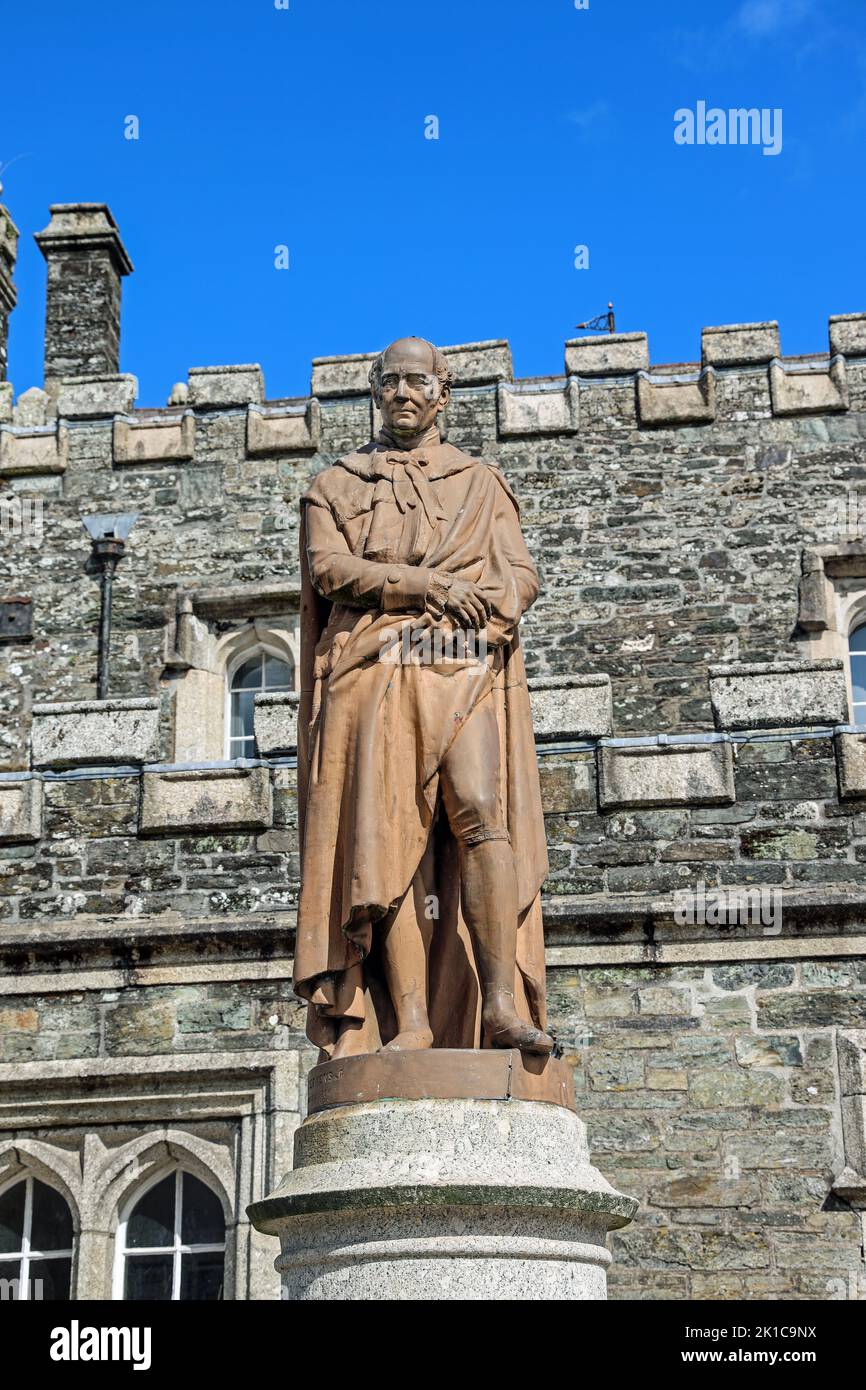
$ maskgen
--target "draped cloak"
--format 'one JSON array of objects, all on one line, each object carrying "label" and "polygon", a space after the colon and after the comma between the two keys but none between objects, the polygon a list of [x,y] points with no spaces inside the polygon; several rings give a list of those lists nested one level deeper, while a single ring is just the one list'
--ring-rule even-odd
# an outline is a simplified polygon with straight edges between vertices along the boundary
[{"label": "draped cloak", "polygon": [[[499,798],[515,855],[518,891],[516,1003],[522,1015],[544,1030],[546,1013],[540,889],[548,863],[529,698],[517,624],[538,593],[537,573],[521,535],[517,502],[498,466],[439,443],[406,454],[375,442],[318,474],[301,501],[301,690],[298,738],[298,785],[302,872],[294,976],[295,991],[309,1002],[307,1033],[326,1056],[333,1051],[343,1018],[359,1022],[358,1051],[375,1051],[398,1031],[381,961],[380,928],[395,918],[433,921],[427,1001],[435,1047],[482,1047],[478,977],[469,934],[460,909],[459,856],[438,794],[439,768],[452,742],[485,701],[496,715],[500,745]],[[452,621],[424,614],[428,588],[443,572],[477,583],[491,604],[486,655],[448,652],[448,659],[420,662],[382,659],[404,622],[448,631]]]}]

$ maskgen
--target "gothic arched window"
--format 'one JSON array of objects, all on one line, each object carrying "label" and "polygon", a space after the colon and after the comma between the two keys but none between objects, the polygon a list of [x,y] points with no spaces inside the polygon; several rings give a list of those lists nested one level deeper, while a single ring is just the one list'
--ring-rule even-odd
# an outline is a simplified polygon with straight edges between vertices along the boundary
[{"label": "gothic arched window", "polygon": [[177,1169],[148,1188],[135,1202],[130,1213],[118,1230],[118,1260],[122,1262],[122,1298],[132,1301],[207,1301],[223,1299],[225,1251],[225,1219],[220,1199],[205,1183],[188,1171]]},{"label": "gothic arched window", "polygon": [[866,725],[866,622],[853,630],[849,638],[849,645],[852,697],[852,717],[855,724]]},{"label": "gothic arched window", "polygon": [[16,1180],[0,1194],[0,1296],[17,1300],[68,1301],[70,1297],[73,1246],[73,1219],[67,1202],[57,1190],[32,1175]]},{"label": "gothic arched window", "polygon": [[228,734],[226,756],[231,759],[257,756],[254,728],[254,699],[257,694],[268,692],[290,692],[294,690],[294,670],[289,661],[262,648],[243,658],[229,674]]},{"label": "gothic arched window", "polygon": [[225,1219],[220,1198],[196,1176],[179,1168],[145,1190],[118,1231],[118,1261],[122,1262],[122,1297],[132,1301],[166,1302],[184,1300],[201,1302],[222,1298],[225,1260]]}]

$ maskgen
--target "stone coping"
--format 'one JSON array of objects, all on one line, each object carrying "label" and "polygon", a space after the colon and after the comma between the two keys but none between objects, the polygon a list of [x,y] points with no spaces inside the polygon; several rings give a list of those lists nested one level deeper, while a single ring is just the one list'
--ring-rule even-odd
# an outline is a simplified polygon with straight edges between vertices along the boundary
[{"label": "stone coping", "polygon": [[609,1231],[628,1225],[638,1210],[639,1202],[620,1193],[576,1188],[493,1184],[397,1183],[388,1186],[340,1189],[290,1195],[276,1194],[249,1205],[246,1210],[253,1225],[262,1232],[272,1234],[278,1232],[278,1223],[286,1218],[356,1210],[411,1208],[446,1208],[501,1207],[541,1211],[563,1211],[600,1217]]},{"label": "stone coping", "polygon": [[611,684],[610,676],[606,673],[591,673],[587,674],[576,674],[560,676],[542,676],[529,678],[527,683],[530,692],[547,690],[576,689],[591,687],[605,687]]},{"label": "stone coping", "polygon": [[34,703],[32,709],[33,715],[56,715],[78,713],[109,713],[115,711],[148,710],[158,710],[160,706],[160,699],[147,697],[121,698],[109,697],[103,700],[92,700]]},{"label": "stone coping", "polygon": [[822,671],[842,671],[844,667],[843,660],[836,658],[813,660],[788,660],[780,662],[712,665],[707,668],[709,676],[715,678],[794,674]]}]

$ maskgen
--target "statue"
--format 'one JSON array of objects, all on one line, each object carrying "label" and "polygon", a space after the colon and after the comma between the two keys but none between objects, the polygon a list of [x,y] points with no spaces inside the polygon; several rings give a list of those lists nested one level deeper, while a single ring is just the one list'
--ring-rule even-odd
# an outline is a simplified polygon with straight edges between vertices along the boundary
[{"label": "statue", "polygon": [[295,966],[295,990],[309,1002],[307,1032],[325,1060],[388,1050],[495,1047],[546,1057],[554,1048],[546,1027],[544,953],[539,892],[548,864],[530,708],[518,623],[538,595],[538,576],[521,534],[517,502],[499,468],[441,441],[437,420],[449,401],[452,381],[446,359],[427,341],[408,337],[392,344],[372,365],[370,389],[383,419],[378,439],[317,474],[301,502],[302,676],[298,742],[302,875]]}]

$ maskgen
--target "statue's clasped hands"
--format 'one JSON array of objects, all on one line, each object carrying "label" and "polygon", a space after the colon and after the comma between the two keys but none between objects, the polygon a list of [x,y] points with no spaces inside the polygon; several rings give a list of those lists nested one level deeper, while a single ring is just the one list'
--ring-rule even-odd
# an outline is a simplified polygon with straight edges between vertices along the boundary
[{"label": "statue's clasped hands", "polygon": [[492,614],[492,605],[479,586],[469,581],[454,577],[444,598],[444,606],[447,613],[476,630],[484,629]]}]

